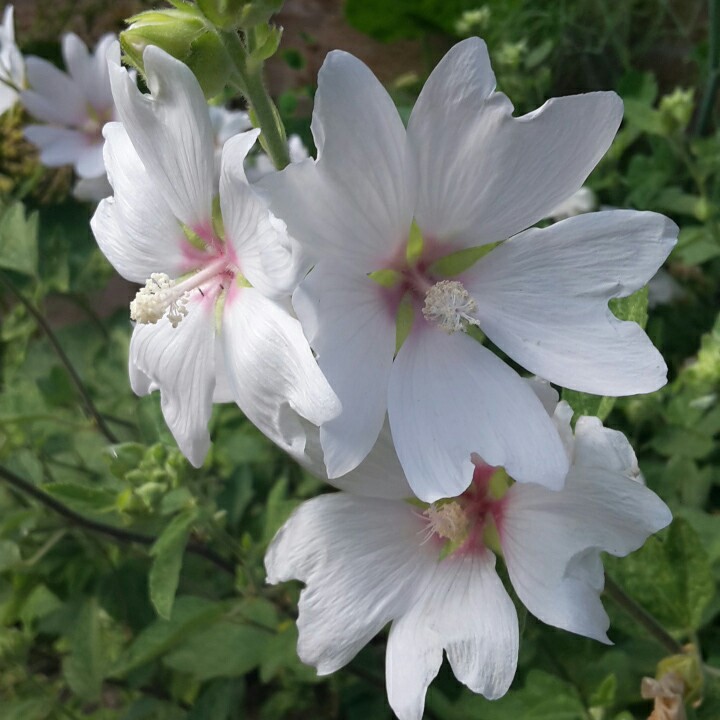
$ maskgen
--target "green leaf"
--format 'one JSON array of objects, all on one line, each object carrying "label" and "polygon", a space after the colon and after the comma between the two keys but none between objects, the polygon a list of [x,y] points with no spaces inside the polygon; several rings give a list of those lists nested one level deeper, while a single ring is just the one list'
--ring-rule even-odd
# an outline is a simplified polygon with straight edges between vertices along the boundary
[{"label": "green leaf", "polygon": [[619,319],[636,322],[640,327],[645,328],[648,317],[648,288],[646,286],[626,297],[610,299],[609,306],[614,315]]},{"label": "green leaf", "polygon": [[38,265],[38,249],[37,245],[38,225],[38,215],[36,211],[27,216],[23,203],[16,202],[5,209],[0,217],[0,267],[18,272],[33,277],[37,277]]},{"label": "green leaf", "polygon": [[106,512],[115,508],[117,493],[103,488],[62,482],[44,484],[41,488],[51,495],[71,506],[83,510],[99,512]]},{"label": "green leaf", "polygon": [[223,619],[207,629],[192,636],[163,659],[165,665],[175,670],[190,674],[199,681],[223,677],[232,677],[244,675],[259,666],[263,660],[267,642],[275,635],[272,631],[268,632],[253,625],[243,624],[241,620],[234,622]]},{"label": "green leaf", "polygon": [[22,561],[19,545],[9,540],[0,540],[0,573],[13,568]]},{"label": "green leaf", "polygon": [[644,607],[670,632],[686,634],[699,630],[703,623],[703,613],[715,594],[715,583],[708,555],[698,535],[687,521],[676,517],[664,540],[652,536],[641,549],[623,559],[607,558],[608,566],[614,568],[613,575],[621,584],[629,595]]},{"label": "green leaf", "polygon": [[123,677],[133,670],[154,660],[175,647],[194,633],[214,622],[224,611],[224,605],[199,597],[186,596],[177,598],[174,604],[172,620],[159,619],[141,632],[130,646],[114,665],[110,673],[111,677]]},{"label": "green leaf", "polygon": [[109,667],[109,663],[102,631],[99,606],[95,597],[87,600],[82,606],[69,637],[70,655],[63,660],[63,673],[71,689],[82,699],[91,701],[99,698],[103,680]]},{"label": "green leaf", "polygon": [[178,586],[184,551],[192,523],[197,519],[197,510],[193,507],[174,517],[172,521],[168,524],[153,546],[150,551],[153,561],[149,576],[149,588],[151,601],[159,616],[170,620],[176,591]]},{"label": "green leaf", "polygon": [[604,421],[611,411],[616,402],[616,398],[594,395],[564,388],[561,393],[562,399],[570,405],[574,411],[573,420],[577,420],[579,416],[596,416]]}]

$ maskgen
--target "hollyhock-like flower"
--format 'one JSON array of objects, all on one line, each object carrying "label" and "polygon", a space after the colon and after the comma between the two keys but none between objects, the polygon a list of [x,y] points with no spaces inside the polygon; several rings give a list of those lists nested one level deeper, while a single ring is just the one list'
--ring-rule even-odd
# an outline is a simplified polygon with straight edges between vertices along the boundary
[{"label": "hollyhock-like flower", "polygon": [[0,115],[15,105],[19,98],[19,92],[25,85],[25,61],[15,42],[14,19],[14,5],[7,5],[4,10],[2,23],[0,27]]},{"label": "hollyhock-like flower", "polygon": [[622,101],[612,92],[602,92],[554,99],[528,115],[515,119],[509,98],[497,91],[484,42],[474,37],[455,45],[430,75],[405,129],[390,97],[363,62],[344,52],[330,52],[320,72],[312,125],[318,156],[261,180],[274,211],[317,263],[293,296],[293,303],[320,365],[341,400],[343,412],[320,429],[329,477],[339,477],[358,465],[375,443],[387,411],[398,455],[414,492],[426,502],[463,492],[472,474],[471,452],[478,452],[490,465],[504,466],[515,479],[559,487],[568,468],[555,428],[518,373],[472,336],[477,329],[519,365],[562,386],[592,393],[620,395],[653,391],[665,382],[666,365],[638,324],[618,320],[607,307],[610,298],[630,295],[651,277],[674,244],[676,226],[661,215],[644,212],[595,213],[565,220],[545,229],[527,229],[578,189],[609,146],[622,117]]},{"label": "hollyhock-like flower", "polygon": [[109,63],[112,87],[121,122],[105,125],[105,160],[114,195],[100,204],[91,224],[100,248],[123,277],[145,285],[131,305],[131,317],[137,321],[130,344],[130,384],[138,395],[160,389],[164,416],[183,453],[196,467],[202,463],[210,444],[208,426],[213,402],[236,402],[252,422],[273,438],[294,438],[295,412],[317,425],[338,413],[338,402],[316,364],[298,321],[285,308],[297,274],[294,246],[285,229],[248,185],[242,163],[260,133],[256,130],[236,135],[224,144],[218,198],[215,194],[215,150],[208,108],[196,79],[187,67],[156,47],[144,51],[144,64],[151,95],[142,95],[128,72],[117,63]]},{"label": "hollyhock-like flower", "polygon": [[31,56],[26,59],[28,89],[22,93],[21,99],[28,112],[44,124],[30,124],[25,131],[26,138],[39,148],[41,162],[49,168],[72,164],[79,178],[98,181],[81,185],[78,191],[83,198],[90,193],[96,198],[98,193],[107,189],[107,183],[103,184],[105,174],[102,131],[104,124],[116,118],[107,65],[108,50],[118,64],[120,56],[119,46],[111,47],[118,40],[110,34],[101,37],[92,54],[77,35],[69,33],[62,37],[62,52],[67,74],[46,60]]},{"label": "hollyhock-like flower", "polygon": [[[320,496],[301,505],[280,530],[265,556],[269,583],[297,579],[306,584],[299,598],[299,657],[324,676],[346,665],[387,623],[391,622],[386,657],[386,684],[390,704],[400,720],[421,720],[427,687],[438,672],[445,652],[456,677],[472,690],[494,700],[507,692],[517,665],[519,634],[515,608],[495,569],[497,553],[502,556],[515,592],[531,613],[548,624],[607,643],[609,621],[599,597],[605,582],[600,552],[622,556],[640,547],[648,536],[669,524],[672,516],[664,503],[641,483],[634,454],[623,434],[604,428],[597,418],[579,418],[574,437],[569,424],[572,413],[566,403],[559,403],[553,415],[572,463],[563,489],[557,492],[532,483],[512,484],[503,470],[492,468],[473,455],[472,483],[462,496],[425,505],[403,499],[410,493],[397,461],[386,463],[385,482],[377,483],[377,459],[391,454],[391,446],[384,440],[353,473],[345,488],[366,491],[368,484],[382,489],[383,499],[342,492]],[[557,399],[549,388],[543,388],[543,401],[551,407]]]}]

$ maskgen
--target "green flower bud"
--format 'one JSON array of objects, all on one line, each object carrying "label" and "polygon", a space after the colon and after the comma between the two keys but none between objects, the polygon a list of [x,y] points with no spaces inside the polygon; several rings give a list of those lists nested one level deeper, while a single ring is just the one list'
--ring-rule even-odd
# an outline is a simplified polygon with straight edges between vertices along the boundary
[{"label": "green flower bud", "polygon": [[692,117],[695,105],[694,100],[694,89],[688,89],[676,88],[672,93],[664,96],[660,99],[659,110],[660,116],[664,129],[668,132],[673,132],[682,131],[686,129]]},{"label": "green flower bud", "polygon": [[283,0],[197,0],[197,4],[207,19],[223,29],[247,28],[261,24],[267,23],[271,16],[279,11],[283,4]]},{"label": "green flower bud", "polygon": [[130,62],[142,72],[143,68],[142,58],[145,47],[152,45],[159,47],[189,66],[196,76],[206,96],[211,99],[221,93],[227,84],[231,71],[231,61],[216,31],[194,6],[187,5],[187,9],[173,9],[143,12],[131,18],[129,28],[120,34],[120,41],[124,52]]}]

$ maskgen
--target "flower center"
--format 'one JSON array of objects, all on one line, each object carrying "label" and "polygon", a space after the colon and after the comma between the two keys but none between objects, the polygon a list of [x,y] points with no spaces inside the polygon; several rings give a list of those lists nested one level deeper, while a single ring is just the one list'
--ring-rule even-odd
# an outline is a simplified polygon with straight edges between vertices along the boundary
[{"label": "flower center", "polygon": [[423,513],[428,519],[431,532],[447,540],[454,546],[461,544],[467,536],[470,528],[470,520],[459,503],[455,501],[439,504],[432,504]]},{"label": "flower center", "polygon": [[139,290],[135,298],[130,304],[130,314],[132,319],[141,324],[155,324],[165,315],[174,329],[188,313],[187,304],[191,290],[198,289],[202,292],[201,286],[219,275],[230,272],[234,275],[236,270],[225,257],[221,256],[202,269],[184,280],[177,282],[164,273],[153,273],[147,281],[144,287]]},{"label": "flower center", "polygon": [[468,325],[479,325],[478,320],[473,316],[477,309],[477,304],[460,282],[453,280],[443,280],[432,285],[426,293],[424,306],[422,310],[423,314],[428,321],[436,323],[442,330],[449,334],[466,329]]}]

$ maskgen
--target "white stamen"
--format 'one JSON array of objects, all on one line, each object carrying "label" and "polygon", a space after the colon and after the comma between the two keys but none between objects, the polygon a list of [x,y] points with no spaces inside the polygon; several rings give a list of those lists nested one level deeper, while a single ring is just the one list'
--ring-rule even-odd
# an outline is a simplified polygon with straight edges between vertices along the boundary
[{"label": "white stamen", "polygon": [[423,513],[429,520],[429,526],[434,534],[446,539],[453,543],[458,543],[465,539],[469,530],[469,519],[459,503],[452,501],[438,506],[434,504],[427,508]]},{"label": "white stamen", "polygon": [[451,334],[460,330],[465,330],[468,324],[479,325],[478,321],[473,315],[477,310],[477,304],[459,281],[444,280],[435,284],[427,291],[422,312],[427,320],[435,323],[444,331]]},{"label": "white stamen", "polygon": [[142,324],[155,324],[167,313],[167,317],[174,329],[188,312],[186,305],[188,298],[187,292],[178,291],[170,277],[163,273],[153,273],[143,288],[139,290],[135,298],[130,304],[130,314],[132,319]]}]

